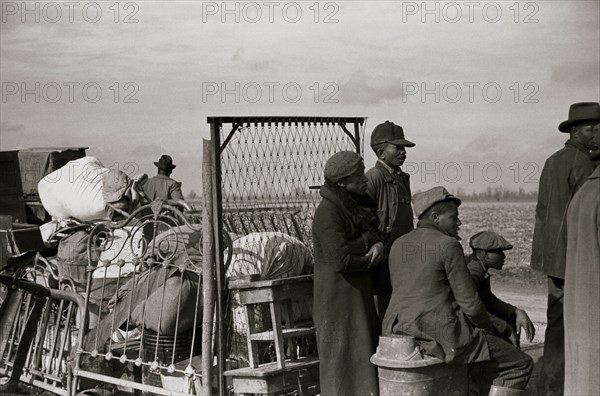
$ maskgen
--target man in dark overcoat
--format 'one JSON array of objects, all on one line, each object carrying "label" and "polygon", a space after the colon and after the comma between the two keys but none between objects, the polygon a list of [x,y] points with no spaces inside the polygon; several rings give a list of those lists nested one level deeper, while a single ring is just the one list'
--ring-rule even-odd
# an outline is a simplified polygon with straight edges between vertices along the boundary
[{"label": "man in dark overcoat", "polygon": [[372,270],[373,284],[380,325],[390,301],[392,290],[387,259],[391,246],[395,239],[413,230],[413,212],[411,204],[411,195],[409,175],[402,171],[401,167],[406,159],[406,147],[415,147],[415,144],[405,139],[403,128],[389,121],[376,126],[371,136],[371,146],[378,159],[374,167],[369,170],[366,174],[368,181],[368,189],[370,197],[376,202],[379,221],[379,229],[384,237],[385,253],[386,260]]},{"label": "man in dark overcoat", "polygon": [[381,236],[377,227],[376,205],[367,195],[367,180],[364,174],[363,159],[355,152],[343,151],[335,154],[327,161],[324,171],[325,182],[320,191],[322,200],[316,210],[312,226],[315,258],[314,275],[314,317],[317,334],[317,343],[320,362],[320,390],[322,396],[361,396],[378,395],[378,381],[376,368],[370,361],[371,355],[375,353],[378,338],[376,314],[370,273],[370,269],[381,261],[384,249]]},{"label": "man in dark overcoat", "polygon": [[566,213],[570,200],[594,170],[594,164],[589,158],[591,150],[597,149],[593,136],[593,127],[600,122],[600,104],[595,101],[571,104],[568,119],[559,125],[559,131],[570,134],[565,147],[555,153],[546,160],[540,179],[536,212],[536,220],[533,237],[531,263],[532,268],[543,272],[548,278],[547,328],[545,334],[545,341],[542,373],[539,384],[548,387],[543,392],[547,394],[562,394],[564,378],[564,334],[563,301],[567,238]]},{"label": "man in dark overcoat", "polygon": [[517,394],[526,387],[533,367],[532,359],[509,343],[494,335],[491,320],[478,295],[466,265],[458,234],[461,223],[458,217],[458,207],[461,201],[441,186],[413,196],[414,211],[419,219],[416,229],[399,238],[393,243],[389,258],[393,290],[391,300],[384,319],[384,334],[401,334],[413,336],[419,341],[425,352],[451,364],[463,364],[478,363],[479,368],[487,377],[494,378],[491,394],[500,396]]}]

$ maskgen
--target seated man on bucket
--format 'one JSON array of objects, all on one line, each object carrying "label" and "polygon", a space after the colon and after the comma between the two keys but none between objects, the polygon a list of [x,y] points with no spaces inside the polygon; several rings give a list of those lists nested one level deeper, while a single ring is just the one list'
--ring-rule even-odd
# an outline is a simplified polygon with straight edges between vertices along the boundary
[{"label": "seated man on bucket", "polygon": [[469,241],[469,245],[473,250],[473,254],[466,259],[468,268],[480,297],[487,311],[491,314],[495,329],[498,335],[518,347],[520,338],[521,328],[525,328],[526,338],[531,343],[535,334],[535,329],[530,319],[525,311],[503,301],[496,297],[491,290],[489,269],[502,270],[506,256],[503,251],[512,249],[512,245],[499,234],[489,231],[481,231],[472,236]]},{"label": "seated man on bucket", "polygon": [[521,395],[529,380],[533,367],[532,358],[495,335],[490,318],[478,295],[466,265],[458,234],[460,223],[457,210],[462,201],[448,192],[444,187],[439,186],[413,196],[414,209],[419,221],[416,229],[399,238],[393,243],[389,258],[393,291],[389,307],[384,317],[383,334],[401,334],[416,337],[425,352],[451,364],[468,364],[477,363],[484,376],[494,379],[489,395]]}]

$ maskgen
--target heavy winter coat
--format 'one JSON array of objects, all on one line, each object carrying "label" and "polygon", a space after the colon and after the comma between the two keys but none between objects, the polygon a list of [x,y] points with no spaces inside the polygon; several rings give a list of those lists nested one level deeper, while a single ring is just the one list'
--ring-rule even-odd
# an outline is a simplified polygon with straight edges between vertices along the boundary
[{"label": "heavy winter coat", "polygon": [[386,247],[388,252],[395,239],[409,232],[414,229],[413,222],[413,212],[411,204],[411,192],[410,188],[409,175],[401,171],[393,175],[388,168],[379,160],[374,167],[369,170],[366,174],[368,181],[368,191],[370,196],[377,204],[378,208],[379,228],[385,239]]},{"label": "heavy winter coat", "polygon": [[470,363],[489,360],[490,354],[483,328],[492,331],[490,318],[476,291],[465,262],[463,250],[458,240],[446,234],[434,223],[428,220],[420,220],[416,229],[394,241],[390,254],[390,267],[393,289],[392,298],[384,319],[383,326],[383,334],[401,334],[413,336],[421,341],[421,345],[428,354],[438,357],[448,363]]},{"label": "heavy winter coat", "polygon": [[376,368],[369,360],[377,346],[377,320],[369,271],[370,258],[365,256],[371,246],[382,239],[377,229],[377,219],[374,213],[360,206],[344,189],[327,184],[321,188],[320,193],[323,199],[316,210],[313,222],[313,234],[315,261],[314,274],[314,314],[320,363],[320,375],[321,395],[326,396],[378,395],[378,384]]},{"label": "heavy winter coat", "polygon": [[583,184],[594,170],[594,164],[589,158],[589,151],[581,144],[570,139],[565,143],[565,147],[552,155],[546,161],[541,175],[536,210],[536,219],[533,237],[531,264],[532,268],[540,271],[549,276],[564,279],[567,238],[566,213],[569,202],[576,192]]},{"label": "heavy winter coat", "polygon": [[564,303],[565,331],[565,394],[574,395],[595,395],[600,394],[600,230],[600,166],[594,172],[572,200],[568,212],[567,221],[568,233]]}]

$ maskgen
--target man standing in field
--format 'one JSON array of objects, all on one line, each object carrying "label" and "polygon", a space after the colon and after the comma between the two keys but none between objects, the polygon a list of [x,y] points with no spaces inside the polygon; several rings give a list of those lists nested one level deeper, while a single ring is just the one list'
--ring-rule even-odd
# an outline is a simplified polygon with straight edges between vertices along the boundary
[{"label": "man standing in field", "polygon": [[[568,237],[567,247],[564,307],[565,325],[565,393],[569,395],[600,395],[600,312],[598,308],[600,304],[600,166],[598,166],[571,201],[567,215]],[[600,146],[600,124],[595,127],[595,140]],[[600,160],[600,151],[594,151],[590,160]]]},{"label": "man standing in field", "polygon": [[440,186],[415,195],[413,199],[416,214],[419,219],[416,229],[399,238],[393,243],[389,257],[393,294],[383,322],[384,335],[403,334],[417,338],[425,352],[451,364],[467,364],[478,363],[478,368],[485,378],[494,378],[490,395],[500,396],[521,394],[528,382],[533,368],[533,359],[509,343],[494,335],[491,320],[477,292],[466,265],[463,251],[458,234],[461,223],[458,216],[459,199]]},{"label": "man standing in field", "polygon": [[559,131],[571,134],[563,148],[547,159],[541,174],[536,211],[536,222],[534,230],[531,263],[532,268],[541,271],[548,276],[548,293],[547,324],[542,374],[540,378],[540,386],[547,386],[545,394],[562,394],[564,378],[564,331],[563,308],[563,288],[564,284],[567,241],[567,229],[566,220],[567,208],[572,197],[592,173],[595,167],[590,158],[590,151],[598,148],[598,144],[593,141],[594,128],[600,121],[600,104],[596,102],[585,102],[572,104],[569,111],[569,119],[559,124]]},{"label": "man standing in field", "polygon": [[170,178],[171,173],[176,166],[173,163],[172,157],[168,155],[162,155],[158,162],[154,162],[154,164],[158,169],[158,174],[150,179],[142,186],[145,194],[152,201],[159,199],[165,201],[170,199],[175,200],[183,200],[183,197],[181,189],[181,183]]},{"label": "man standing in field", "polygon": [[368,180],[368,193],[378,206],[379,229],[383,235],[385,248],[384,255],[385,261],[372,270],[373,285],[380,326],[390,301],[392,291],[388,256],[391,246],[395,239],[413,230],[413,216],[409,175],[400,169],[406,159],[406,147],[415,147],[414,143],[406,140],[402,127],[387,121],[376,126],[371,136],[371,146],[378,159],[376,165],[365,174]]}]

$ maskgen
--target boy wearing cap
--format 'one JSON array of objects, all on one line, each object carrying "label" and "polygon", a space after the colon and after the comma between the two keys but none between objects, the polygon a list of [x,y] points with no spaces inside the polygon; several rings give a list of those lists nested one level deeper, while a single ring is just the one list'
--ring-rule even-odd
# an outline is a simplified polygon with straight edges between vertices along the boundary
[{"label": "boy wearing cap", "polygon": [[509,343],[494,335],[491,319],[477,292],[466,265],[463,251],[458,234],[461,223],[458,216],[458,208],[462,201],[440,186],[413,196],[415,212],[419,219],[416,229],[397,239],[393,243],[389,257],[391,278],[393,289],[391,301],[383,322],[384,334],[401,334],[416,337],[425,352],[451,364],[469,364],[476,363],[486,378],[494,378],[490,395],[518,395],[526,387],[533,368],[532,359]]},{"label": "boy wearing cap", "polygon": [[570,200],[595,169],[595,165],[590,159],[590,151],[598,149],[598,145],[594,140],[594,126],[600,123],[600,104],[596,101],[571,104],[568,119],[559,125],[559,132],[569,133],[569,139],[565,142],[565,147],[555,153],[546,160],[540,179],[536,212],[536,220],[533,237],[531,263],[532,268],[542,272],[548,276],[548,302],[542,375],[541,383],[550,383],[545,394],[562,394],[564,378],[564,334],[563,301],[567,239],[566,213]]},{"label": "boy wearing cap", "polygon": [[505,258],[504,251],[512,249],[512,245],[502,236],[490,231],[481,231],[470,238],[469,244],[473,251],[472,255],[467,258],[467,266],[483,304],[488,312],[501,320],[493,320],[495,328],[501,336],[518,347],[521,328],[525,328],[526,338],[531,343],[535,334],[535,329],[530,319],[525,311],[503,301],[496,297],[491,290],[489,269],[501,270],[504,264]]},{"label": "boy wearing cap", "polygon": [[373,283],[377,304],[379,320],[381,324],[392,293],[387,257],[392,244],[395,239],[413,230],[413,216],[409,175],[400,169],[406,159],[406,147],[415,147],[414,143],[406,140],[402,127],[389,121],[376,126],[371,136],[371,146],[378,159],[377,164],[366,173],[368,181],[368,192],[371,198],[376,202],[378,207],[379,229],[384,236],[385,252],[386,261],[372,270]]}]

